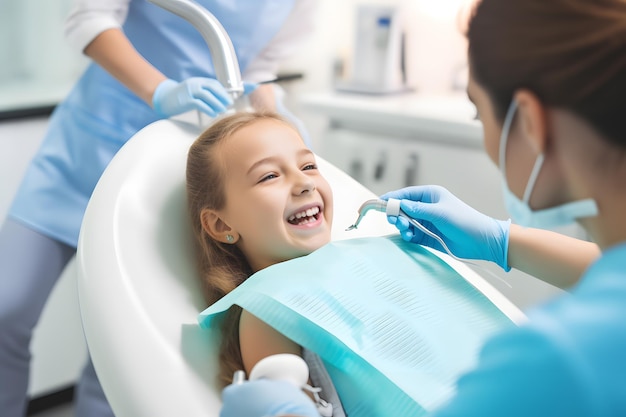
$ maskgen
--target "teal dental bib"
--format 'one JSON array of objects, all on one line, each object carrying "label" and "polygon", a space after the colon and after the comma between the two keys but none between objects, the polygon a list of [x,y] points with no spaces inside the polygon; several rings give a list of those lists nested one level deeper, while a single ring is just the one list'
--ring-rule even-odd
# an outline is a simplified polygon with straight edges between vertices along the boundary
[{"label": "teal dental bib", "polygon": [[486,297],[439,257],[418,245],[407,243],[395,236],[356,239],[333,242],[306,256],[274,265],[255,274],[237,288],[201,313],[199,319],[201,327],[210,328],[213,319],[234,304],[239,305],[300,345],[318,354],[322,358],[349,417],[416,416],[424,415],[452,396],[457,378],[475,364],[480,347],[491,334],[516,325]]}]

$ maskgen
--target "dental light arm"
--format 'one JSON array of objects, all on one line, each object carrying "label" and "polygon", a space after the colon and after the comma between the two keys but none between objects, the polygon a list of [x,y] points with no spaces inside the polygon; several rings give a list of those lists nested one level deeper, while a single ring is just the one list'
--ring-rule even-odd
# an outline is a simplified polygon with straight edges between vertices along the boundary
[{"label": "dental light arm", "polygon": [[208,46],[214,66],[216,77],[225,88],[231,96],[237,109],[241,104],[239,98],[244,96],[244,87],[238,62],[230,37],[217,19],[209,12],[201,6],[191,0],[147,0],[152,3],[181,17],[193,25],[201,34]]}]

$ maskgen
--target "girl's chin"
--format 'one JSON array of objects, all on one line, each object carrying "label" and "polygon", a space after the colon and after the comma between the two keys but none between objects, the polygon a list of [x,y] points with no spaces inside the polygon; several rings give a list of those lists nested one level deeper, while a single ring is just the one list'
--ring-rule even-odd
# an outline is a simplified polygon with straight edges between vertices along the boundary
[{"label": "girl's chin", "polygon": [[308,242],[304,245],[297,248],[295,250],[301,254],[298,256],[304,256],[309,254],[319,249],[325,245],[330,242],[330,237],[325,237],[314,241]]}]

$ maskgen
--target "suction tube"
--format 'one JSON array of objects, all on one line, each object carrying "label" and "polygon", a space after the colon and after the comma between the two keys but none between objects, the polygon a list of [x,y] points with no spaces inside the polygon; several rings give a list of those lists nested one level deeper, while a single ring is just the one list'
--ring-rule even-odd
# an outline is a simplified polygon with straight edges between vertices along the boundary
[{"label": "suction tube", "polygon": [[208,46],[214,66],[216,77],[229,93],[233,99],[237,107],[238,99],[243,96],[244,89],[237,57],[234,50],[231,40],[224,28],[214,15],[198,4],[190,0],[147,0],[150,2],[181,17],[191,23],[201,34]]}]

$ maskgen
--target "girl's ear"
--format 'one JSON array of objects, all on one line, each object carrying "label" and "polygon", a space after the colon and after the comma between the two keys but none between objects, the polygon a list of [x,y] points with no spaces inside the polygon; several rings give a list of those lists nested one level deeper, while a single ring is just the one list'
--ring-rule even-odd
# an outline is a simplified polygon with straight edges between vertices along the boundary
[{"label": "girl's ear", "polygon": [[529,90],[523,89],[516,91],[514,97],[518,104],[518,116],[521,132],[532,148],[538,154],[543,153],[548,145],[547,142],[549,138],[547,134],[548,128],[547,124],[546,109],[544,105],[534,93]]},{"label": "girl's ear", "polygon": [[201,213],[201,223],[204,230],[211,238],[217,241],[230,244],[235,243],[238,239],[238,235],[220,216],[216,210],[204,208]]}]

